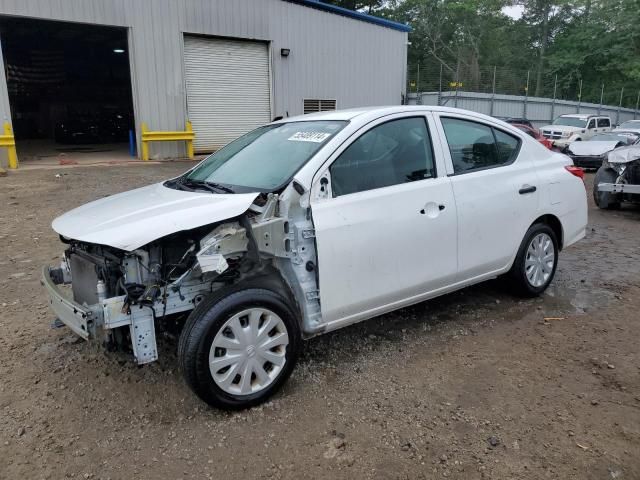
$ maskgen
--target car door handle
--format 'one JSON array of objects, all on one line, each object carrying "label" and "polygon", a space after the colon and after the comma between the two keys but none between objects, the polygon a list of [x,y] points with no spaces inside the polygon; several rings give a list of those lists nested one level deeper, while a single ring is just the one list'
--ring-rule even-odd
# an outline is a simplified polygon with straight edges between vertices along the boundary
[{"label": "car door handle", "polygon": [[[431,202],[429,202],[424,208],[420,210],[420,214],[424,215],[429,213],[429,216],[437,216],[437,213],[434,208],[435,204]],[[443,211],[445,209],[445,205],[443,204],[438,204],[437,206],[439,211]]]},{"label": "car door handle", "polygon": [[520,189],[518,193],[522,195],[535,192],[537,190],[536,186],[523,185]]}]

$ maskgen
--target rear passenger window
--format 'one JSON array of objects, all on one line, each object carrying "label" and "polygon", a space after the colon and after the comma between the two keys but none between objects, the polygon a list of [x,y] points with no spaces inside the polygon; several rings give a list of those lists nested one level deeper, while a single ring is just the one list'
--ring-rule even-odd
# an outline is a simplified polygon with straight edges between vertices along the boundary
[{"label": "rear passenger window", "polygon": [[498,157],[500,164],[505,164],[510,163],[514,160],[518,150],[519,145],[519,141],[514,137],[499,130],[494,129],[495,138],[498,150]]},{"label": "rear passenger window", "polygon": [[330,168],[333,197],[430,178],[436,176],[430,139],[425,119],[415,117],[398,119],[381,124],[364,133],[349,146],[335,161]]},{"label": "rear passenger window", "polygon": [[442,122],[453,163],[454,173],[459,174],[481,169],[498,167],[512,163],[515,159],[519,150],[520,142],[517,138],[500,130],[495,129],[489,126],[471,121],[451,118],[442,118]]},{"label": "rear passenger window", "polygon": [[604,127],[610,127],[610,120],[607,118],[599,118],[597,121],[597,125],[599,128]]}]

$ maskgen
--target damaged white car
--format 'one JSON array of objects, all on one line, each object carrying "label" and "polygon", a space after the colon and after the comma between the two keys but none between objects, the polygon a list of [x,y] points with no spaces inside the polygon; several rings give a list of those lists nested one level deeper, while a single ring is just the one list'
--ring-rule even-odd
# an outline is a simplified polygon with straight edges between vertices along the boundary
[{"label": "damaged white car", "polygon": [[636,144],[631,146],[619,148],[610,152],[595,176],[593,194],[596,205],[603,209],[614,209],[619,208],[622,202],[640,203],[640,145]]},{"label": "damaged white car", "polygon": [[584,168],[598,169],[603,163],[609,153],[614,149],[638,143],[640,138],[640,134],[628,131],[614,131],[595,135],[584,141],[571,143],[566,149],[566,154],[572,158],[574,165]]},{"label": "damaged white car", "polygon": [[57,217],[52,226],[67,246],[60,268],[45,267],[42,279],[57,317],[81,337],[131,349],[139,364],[157,360],[156,332],[170,321],[181,325],[178,358],[187,383],[206,403],[226,409],[253,406],[274,393],[291,373],[304,339],[505,274],[524,295],[543,293],[554,276],[560,250],[583,238],[587,219],[586,195],[581,171],[566,156],[549,151],[525,133],[489,116],[443,107],[404,106],[327,112],[274,122],[240,137],[178,178],[95,201]]}]

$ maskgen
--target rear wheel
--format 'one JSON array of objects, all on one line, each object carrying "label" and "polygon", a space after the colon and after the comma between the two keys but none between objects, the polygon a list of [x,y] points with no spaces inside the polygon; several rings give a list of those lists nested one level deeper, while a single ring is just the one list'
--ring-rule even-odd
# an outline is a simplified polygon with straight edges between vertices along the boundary
[{"label": "rear wheel", "polygon": [[594,181],[593,194],[594,201],[599,208],[604,209],[615,209],[620,207],[620,195],[608,192],[599,191],[598,186],[601,183],[616,183],[617,175],[615,171],[609,168],[604,167],[600,167],[597,171]]},{"label": "rear wheel", "polygon": [[518,294],[531,297],[539,295],[544,292],[551,282],[555,274],[558,260],[558,253],[559,249],[556,235],[552,228],[545,224],[537,223],[530,227],[524,237],[513,265],[509,273],[509,277],[513,281],[512,285]]},{"label": "rear wheel", "polygon": [[251,407],[264,401],[278,390],[292,372],[301,347],[301,339],[297,319],[284,298],[270,290],[253,288],[236,291],[222,298],[214,296],[204,301],[192,312],[181,335],[178,354],[183,375],[191,389],[203,400],[213,406],[224,409],[239,409]]}]

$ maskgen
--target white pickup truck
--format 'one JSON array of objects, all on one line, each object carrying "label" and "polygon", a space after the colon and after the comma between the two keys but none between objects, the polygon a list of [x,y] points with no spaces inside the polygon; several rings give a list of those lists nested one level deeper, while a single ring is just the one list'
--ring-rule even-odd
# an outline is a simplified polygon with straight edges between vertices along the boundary
[{"label": "white pickup truck", "polygon": [[540,130],[543,136],[552,141],[554,147],[563,149],[573,142],[585,140],[591,138],[594,134],[610,131],[612,127],[610,118],[606,116],[593,115],[587,114],[564,114],[555,119],[551,125],[543,126]]}]

